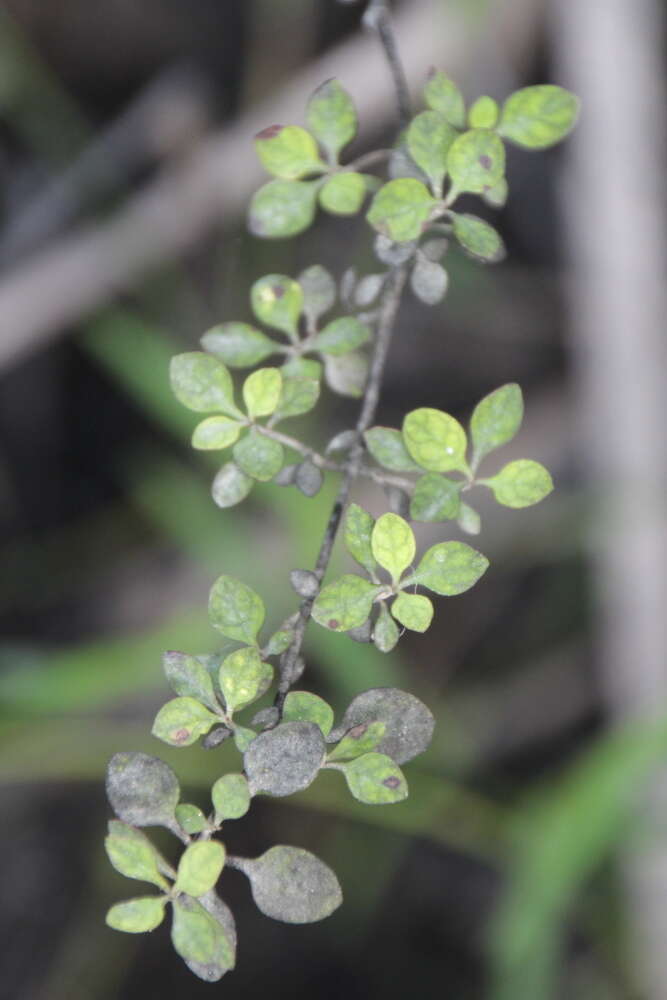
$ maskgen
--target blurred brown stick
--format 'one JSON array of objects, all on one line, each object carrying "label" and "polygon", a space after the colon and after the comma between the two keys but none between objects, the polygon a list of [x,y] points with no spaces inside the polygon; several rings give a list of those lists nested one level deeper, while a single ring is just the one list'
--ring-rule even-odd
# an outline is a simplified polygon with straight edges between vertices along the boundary
[{"label": "blurred brown stick", "polygon": [[[583,117],[572,141],[570,159],[563,186],[563,205],[572,264],[571,301],[574,353],[577,361],[582,465],[586,476],[600,498],[593,558],[599,615],[598,644],[601,683],[612,718],[619,720],[664,715],[667,705],[667,534],[665,512],[667,481],[667,350],[664,333],[667,310],[667,213],[665,203],[666,148],[662,5],[655,0],[553,0],[553,20],[559,36],[563,81],[583,97]],[[623,860],[631,904],[638,989],[645,1000],[664,1000],[667,994],[667,852],[664,845],[667,796],[667,771],[664,767],[638,803],[650,834],[639,849],[626,847]]]},{"label": "blurred brown stick", "polygon": [[[358,104],[363,129],[371,121],[375,127],[384,120],[390,106],[387,72],[370,38],[360,35],[327,53],[293,79],[274,98],[247,112],[237,123],[198,145],[187,158],[169,166],[142,192],[131,197],[108,222],[88,226],[63,237],[54,247],[34,255],[0,282],[0,315],[3,329],[0,341],[0,367],[6,367],[97,307],[138,283],[149,271],[190,249],[202,236],[225,219],[238,216],[253,190],[261,183],[263,177],[248,139],[267,124],[302,120],[305,98],[322,80],[335,76],[353,93]],[[411,88],[418,88],[431,64],[446,67],[451,76],[465,76],[467,65],[476,65],[471,53],[481,47],[474,19],[464,5],[452,6],[429,0],[414,0],[397,16],[397,31]],[[505,58],[519,59],[533,35],[541,6],[540,0],[495,0],[487,20],[497,28],[492,42],[505,45]]]}]

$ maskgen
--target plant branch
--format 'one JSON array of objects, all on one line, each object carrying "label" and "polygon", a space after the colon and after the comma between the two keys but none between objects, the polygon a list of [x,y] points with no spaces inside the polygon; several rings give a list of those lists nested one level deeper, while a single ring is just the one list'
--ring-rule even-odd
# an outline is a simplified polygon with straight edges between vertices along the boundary
[{"label": "plant branch", "polygon": [[[365,449],[362,435],[371,425],[377,408],[382,378],[403,288],[407,277],[407,268],[402,266],[392,271],[383,293],[377,332],[368,379],[356,428],[356,442],[351,449],[348,461],[343,466],[343,477],[327,523],[314,570],[320,585],[328,567],[344,509],[348,501],[352,484],[360,473]],[[296,663],[300,653],[315,597],[304,599],[301,603],[292,643],[281,661],[281,675],[275,702],[280,718],[286,696],[290,689]]]},{"label": "plant branch", "polygon": [[408,87],[404,70],[400,59],[392,25],[390,11],[386,0],[370,0],[363,18],[364,26],[376,32],[385,54],[396,93],[397,104],[401,129],[406,127],[411,117],[411,105]]}]

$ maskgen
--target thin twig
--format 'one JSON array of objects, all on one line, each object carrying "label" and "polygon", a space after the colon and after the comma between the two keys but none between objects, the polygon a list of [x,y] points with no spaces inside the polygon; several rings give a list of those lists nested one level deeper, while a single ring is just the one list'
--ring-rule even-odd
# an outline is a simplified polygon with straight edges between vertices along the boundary
[{"label": "thin twig", "polygon": [[364,25],[377,33],[387,60],[395,89],[401,130],[406,127],[411,117],[411,105],[409,91],[404,70],[399,56],[392,26],[390,11],[386,0],[370,0],[369,4],[363,18]]},{"label": "thin twig", "polygon": [[[345,466],[342,480],[328,520],[314,570],[319,584],[322,580],[327,570],[344,509],[348,501],[352,484],[359,474],[365,449],[362,435],[371,425],[377,408],[381,383],[396,316],[407,275],[406,267],[402,266],[392,271],[384,291],[380,315],[368,380],[358,421],[355,429],[357,440],[351,450],[349,459]],[[300,653],[315,597],[304,599],[301,603],[293,640],[281,663],[281,674],[275,703],[280,714],[291,685],[295,666]]]}]

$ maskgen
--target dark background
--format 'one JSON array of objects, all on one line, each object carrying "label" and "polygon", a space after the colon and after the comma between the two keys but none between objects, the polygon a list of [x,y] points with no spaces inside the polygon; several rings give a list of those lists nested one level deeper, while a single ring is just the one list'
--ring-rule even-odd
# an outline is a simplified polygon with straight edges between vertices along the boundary
[{"label": "dark background", "polygon": [[[555,81],[585,92],[578,134],[561,149],[509,156],[510,203],[494,219],[509,247],[508,261],[488,270],[451,253],[450,290],[443,305],[429,310],[407,294],[388,367],[378,422],[397,426],[408,409],[430,404],[466,420],[479,397],[507,381],[520,381],[527,402],[524,428],[502,458],[533,457],[552,469],[557,489],[542,505],[519,513],[483,503],[479,547],[492,561],[484,580],[464,597],[438,602],[433,628],[424,636],[408,634],[390,657],[312,627],[305,683],[342,710],[354,694],[371,686],[396,684],[424,698],[439,720],[432,749],[406,768],[411,797],[398,807],[361,808],[328,772],[306,793],[280,802],[261,801],[225,834],[228,850],[252,856],[281,841],[313,849],[338,872],[346,902],[327,922],[299,929],[271,922],[255,910],[241,874],[226,871],[220,886],[240,929],[238,969],[215,987],[194,980],[171,949],[165,928],[135,939],[105,928],[104,911],[133,891],[109,866],[101,846],[109,811],[102,788],[105,762],[116,749],[139,749],[161,756],[176,768],[189,798],[205,807],[209,784],[233,762],[232,751],[170,751],[148,735],[154,713],[168,696],[159,665],[163,649],[215,649],[204,606],[210,583],[222,572],[241,577],[262,593],[275,626],[293,607],[286,570],[312,563],[336,483],[312,500],[267,484],[238,510],[219,511],[209,499],[210,464],[187,447],[194,420],[169,397],[167,361],[220,319],[250,319],[246,290],[270,270],[293,275],[310,263],[377,271],[364,221],[323,218],[303,238],[263,244],[245,232],[244,205],[261,178],[250,143],[255,130],[276,120],[299,121],[308,92],[287,90],[306,71],[316,84],[336,72],[343,84],[359,77],[360,5],[321,0],[97,0],[13,0],[0,6],[0,538],[2,860],[0,997],[41,1000],[198,996],[438,997],[460,1000],[664,1000],[667,990],[659,940],[665,922],[661,769],[664,759],[664,311],[661,70],[659,4],[614,2],[579,19],[572,3],[405,2],[396,29],[416,101],[431,62],[459,79],[467,97]],[[378,56],[358,94],[362,126],[352,152],[391,142],[395,127],[389,78]],[[354,421],[355,405],[326,393],[316,415],[299,424],[302,438],[320,444]],[[355,498],[379,514],[385,497],[364,483]],[[625,84],[617,80],[614,39],[625,32]],[[460,536],[441,524],[419,532],[420,542]],[[374,85],[384,96],[367,108]]]}]

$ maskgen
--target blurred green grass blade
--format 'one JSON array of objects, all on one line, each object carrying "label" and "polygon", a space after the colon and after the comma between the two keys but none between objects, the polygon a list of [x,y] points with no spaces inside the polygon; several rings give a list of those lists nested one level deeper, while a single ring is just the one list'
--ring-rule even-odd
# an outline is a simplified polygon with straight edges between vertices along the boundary
[{"label": "blurred green grass blade", "polygon": [[667,719],[627,725],[604,736],[572,766],[560,781],[515,815],[510,833],[514,848],[506,888],[491,926],[491,948],[493,959],[493,987],[490,1000],[547,1000],[554,995],[554,972],[560,945],[563,918],[587,878],[610,853],[627,827],[637,795],[655,768],[664,761],[667,750]]}]

